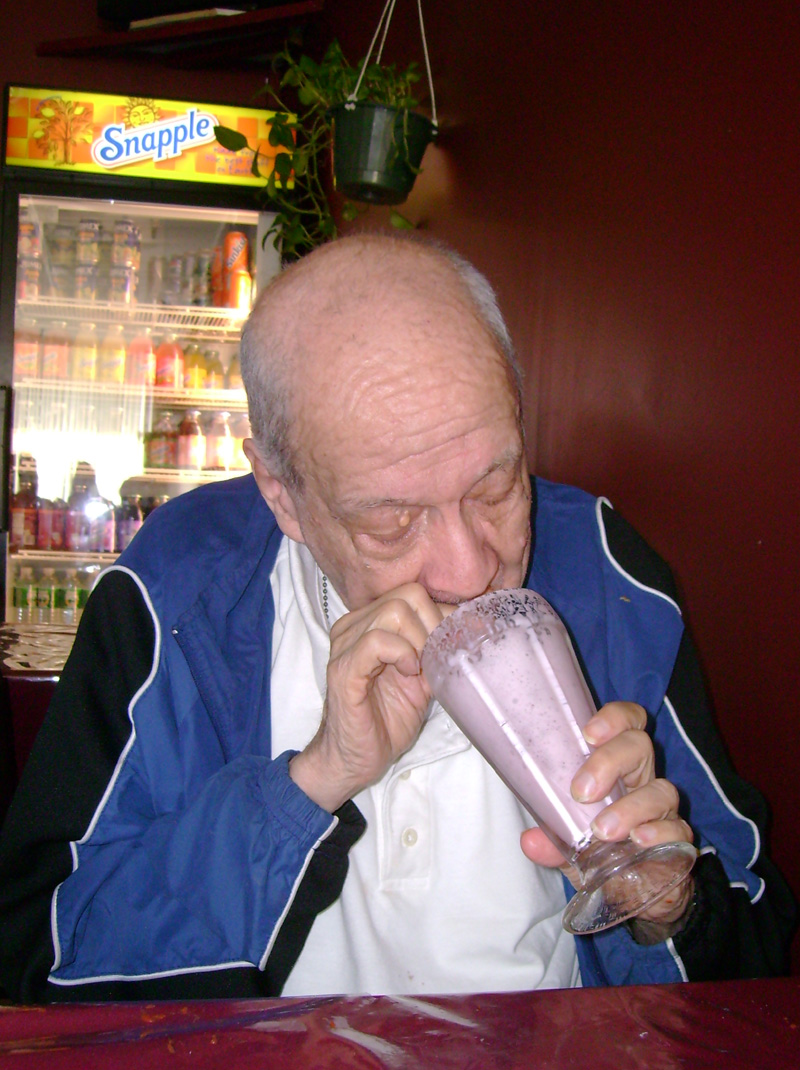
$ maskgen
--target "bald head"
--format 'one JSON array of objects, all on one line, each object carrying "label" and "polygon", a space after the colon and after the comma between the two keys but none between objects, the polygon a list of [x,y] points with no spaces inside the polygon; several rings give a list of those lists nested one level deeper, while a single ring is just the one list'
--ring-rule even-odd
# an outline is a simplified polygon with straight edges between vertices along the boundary
[{"label": "bald head", "polygon": [[242,372],[248,395],[253,435],[259,452],[280,478],[300,490],[308,460],[303,455],[308,429],[323,420],[353,421],[364,413],[363,398],[379,404],[386,423],[404,420],[404,408],[415,401],[415,371],[425,366],[428,375],[436,358],[435,340],[445,334],[451,339],[450,351],[462,354],[463,359],[442,368],[442,375],[452,376],[454,366],[467,380],[475,374],[469,363],[495,361],[501,374],[507,376],[519,401],[519,379],[511,343],[489,284],[468,262],[429,243],[374,234],[336,240],[318,249],[277,276],[263,292],[243,332],[241,356]]}]

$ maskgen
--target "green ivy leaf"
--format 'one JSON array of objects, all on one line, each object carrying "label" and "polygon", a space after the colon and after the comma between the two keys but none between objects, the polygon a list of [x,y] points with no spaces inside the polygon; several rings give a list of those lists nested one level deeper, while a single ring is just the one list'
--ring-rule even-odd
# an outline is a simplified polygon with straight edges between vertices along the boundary
[{"label": "green ivy leaf", "polygon": [[395,228],[401,230],[414,230],[416,226],[394,209],[390,212],[389,219],[390,225]]},{"label": "green ivy leaf", "polygon": [[274,170],[281,182],[284,183],[290,178],[293,168],[291,155],[287,153],[280,153],[275,157]]},{"label": "green ivy leaf", "polygon": [[248,142],[246,137],[238,131],[222,126],[214,126],[215,139],[226,149],[233,152],[237,152],[248,147]]}]

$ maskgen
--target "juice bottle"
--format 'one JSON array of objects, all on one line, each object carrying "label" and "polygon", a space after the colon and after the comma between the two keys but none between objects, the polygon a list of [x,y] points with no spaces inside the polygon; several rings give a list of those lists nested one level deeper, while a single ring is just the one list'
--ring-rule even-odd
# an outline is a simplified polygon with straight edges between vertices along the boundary
[{"label": "juice bottle", "polygon": [[187,389],[201,389],[206,386],[207,372],[206,361],[197,344],[192,342],[187,345],[184,351],[184,384]]},{"label": "juice bottle", "polygon": [[87,511],[87,506],[92,494],[96,490],[94,468],[81,460],[77,465],[73,479],[72,491],[68,500],[65,521],[65,546],[68,551],[88,552],[90,548],[91,523]]},{"label": "juice bottle", "polygon": [[143,521],[143,516],[140,496],[136,495],[123,497],[120,510],[117,534],[117,547],[121,552],[128,546],[137,532],[141,528]]},{"label": "juice bottle", "polygon": [[138,331],[130,341],[127,347],[125,374],[125,380],[128,384],[151,386],[155,384],[156,376],[156,358],[152,340],[150,328],[145,328]]},{"label": "juice bottle", "polygon": [[225,375],[218,350],[208,350],[205,355],[206,363],[206,375],[205,388],[211,390],[220,390],[225,388]]},{"label": "juice bottle", "polygon": [[156,372],[155,385],[166,387],[176,390],[182,390],[184,381],[184,355],[175,335],[171,333],[166,335],[156,350]]},{"label": "juice bottle", "polygon": [[127,348],[124,336],[124,328],[120,323],[109,327],[99,347],[97,357],[97,380],[101,382],[116,383],[124,383],[125,372],[126,352]]},{"label": "juice bottle", "polygon": [[250,464],[243,450],[244,439],[251,437],[251,428],[247,414],[241,412],[232,423],[233,444],[231,468],[238,470],[249,470]]},{"label": "juice bottle", "polygon": [[238,354],[234,354],[229,364],[227,372],[226,381],[227,389],[240,391],[244,389]]},{"label": "juice bottle", "polygon": [[177,431],[174,426],[172,412],[163,412],[160,416],[153,429],[145,438],[145,468],[175,468],[177,464]]},{"label": "juice bottle", "polygon": [[212,417],[206,437],[206,458],[205,465],[206,469],[213,470],[229,471],[233,466],[233,452],[234,442],[229,423],[229,412],[217,412]]},{"label": "juice bottle", "polygon": [[94,323],[81,323],[70,349],[70,363],[71,379],[78,381],[94,381],[97,374],[98,357],[97,338]]},{"label": "juice bottle", "polygon": [[64,549],[64,532],[67,503],[61,499],[49,500],[39,499],[38,508],[37,536],[36,547],[40,550],[59,551]]},{"label": "juice bottle", "polygon": [[202,469],[205,463],[205,438],[200,427],[198,411],[189,411],[185,415],[178,428],[178,467],[182,469],[197,470]]},{"label": "juice bottle", "polygon": [[22,319],[15,325],[13,349],[13,376],[16,381],[23,379],[37,378],[39,374],[40,352],[40,332],[36,319]]},{"label": "juice bottle", "polygon": [[38,527],[38,478],[35,459],[28,454],[22,454],[19,461],[18,472],[18,489],[11,499],[9,544],[12,552],[36,548]]},{"label": "juice bottle", "polygon": [[44,331],[42,339],[41,364],[41,372],[42,378],[53,379],[67,379],[69,375],[69,338],[66,321],[54,321]]}]

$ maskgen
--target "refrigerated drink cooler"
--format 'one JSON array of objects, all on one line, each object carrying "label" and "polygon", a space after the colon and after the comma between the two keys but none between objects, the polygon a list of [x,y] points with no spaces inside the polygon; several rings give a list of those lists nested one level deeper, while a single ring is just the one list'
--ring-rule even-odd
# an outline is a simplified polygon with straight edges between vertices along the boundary
[{"label": "refrigerated drink cooler", "polygon": [[[149,513],[170,498],[200,484],[241,474],[249,469],[241,444],[250,431],[238,357],[240,331],[258,291],[280,268],[280,256],[265,236],[273,217],[256,209],[251,187],[259,182],[214,142],[192,147],[202,157],[192,172],[184,159],[148,160],[145,180],[130,167],[102,173],[88,138],[73,147],[71,164],[42,153],[37,134],[52,109],[53,91],[8,90],[4,186],[3,287],[0,332],[4,378],[12,388],[10,428],[4,459],[9,496],[5,561],[5,622],[32,643],[38,632],[66,635],[66,649],[97,574],[130,542]],[[181,114],[177,102],[150,102],[149,124],[138,124],[136,144],[167,115]],[[126,112],[107,104],[121,99],[73,94],[106,120]],[[33,159],[19,159],[25,133]],[[108,126],[96,121],[93,138],[107,136]]]}]

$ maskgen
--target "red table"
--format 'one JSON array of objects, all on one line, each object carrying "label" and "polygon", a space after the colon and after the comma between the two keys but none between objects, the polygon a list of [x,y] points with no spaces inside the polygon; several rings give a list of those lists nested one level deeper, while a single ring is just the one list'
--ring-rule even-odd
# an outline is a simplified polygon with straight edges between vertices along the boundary
[{"label": "red table", "polygon": [[470,1070],[563,1070],[671,1070],[713,1067],[793,1070],[800,1065],[800,978],[770,980],[448,997],[366,997],[172,1003],[83,1004],[25,1008],[0,1007],[0,1067],[43,1070],[180,1068],[240,1070],[347,1070]]}]

